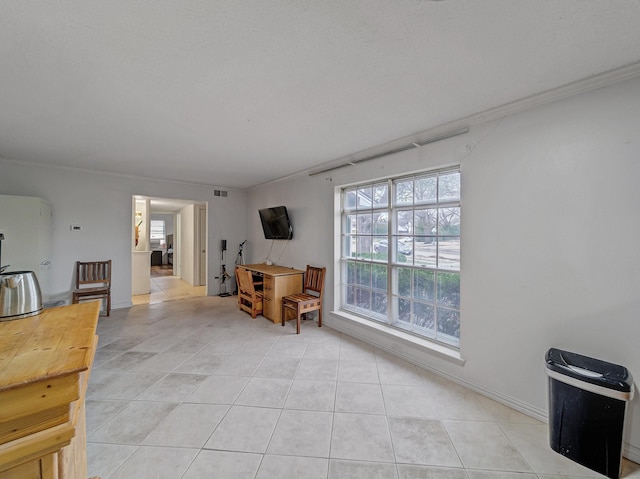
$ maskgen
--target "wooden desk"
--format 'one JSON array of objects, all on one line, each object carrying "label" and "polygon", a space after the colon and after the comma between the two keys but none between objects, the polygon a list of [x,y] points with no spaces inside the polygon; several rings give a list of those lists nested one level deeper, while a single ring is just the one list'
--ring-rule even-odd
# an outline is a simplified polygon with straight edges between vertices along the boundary
[{"label": "wooden desk", "polygon": [[85,411],[85,394],[90,371],[97,345],[96,329],[101,302],[96,301],[55,308],[45,309],[41,314],[13,321],[0,322],[0,435],[0,479],[29,478],[58,479],[87,477]]},{"label": "wooden desk", "polygon": [[250,271],[255,275],[263,277],[263,316],[275,323],[281,323],[281,317],[282,297],[302,292],[304,271],[280,266],[261,264],[250,264],[246,265],[238,265],[238,268],[242,268]]}]

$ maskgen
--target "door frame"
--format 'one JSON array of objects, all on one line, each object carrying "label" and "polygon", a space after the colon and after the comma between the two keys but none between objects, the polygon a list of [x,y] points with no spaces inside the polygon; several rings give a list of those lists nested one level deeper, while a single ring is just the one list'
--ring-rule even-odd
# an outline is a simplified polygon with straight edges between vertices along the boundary
[{"label": "door frame", "polygon": [[195,205],[197,215],[195,223],[196,227],[196,244],[197,258],[194,258],[197,268],[198,286],[207,286],[207,274],[208,252],[208,244],[207,240],[208,236],[207,219],[207,205]]}]

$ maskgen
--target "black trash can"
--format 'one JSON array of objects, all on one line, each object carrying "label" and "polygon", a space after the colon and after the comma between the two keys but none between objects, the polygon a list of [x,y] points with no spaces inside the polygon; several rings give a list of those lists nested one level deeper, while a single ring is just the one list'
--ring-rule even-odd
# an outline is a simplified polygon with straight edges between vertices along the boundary
[{"label": "black trash can", "polygon": [[551,449],[586,467],[613,479],[619,479],[622,460],[622,445],[624,421],[627,402],[632,399],[634,391],[633,378],[625,367],[600,360],[552,348],[546,354],[546,366],[549,379],[549,435]]}]

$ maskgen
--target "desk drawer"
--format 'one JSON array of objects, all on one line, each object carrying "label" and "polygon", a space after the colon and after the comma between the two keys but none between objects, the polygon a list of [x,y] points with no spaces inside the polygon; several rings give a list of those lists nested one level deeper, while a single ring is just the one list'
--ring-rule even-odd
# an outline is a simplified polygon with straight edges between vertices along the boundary
[{"label": "desk drawer", "polygon": [[267,297],[273,298],[275,293],[276,283],[275,285],[275,280],[273,276],[264,276],[263,279],[263,286],[264,296]]},{"label": "desk drawer", "polygon": [[277,305],[275,300],[276,286],[275,281],[273,276],[264,276],[263,281],[264,282],[263,287],[263,316],[275,322],[277,310]]}]

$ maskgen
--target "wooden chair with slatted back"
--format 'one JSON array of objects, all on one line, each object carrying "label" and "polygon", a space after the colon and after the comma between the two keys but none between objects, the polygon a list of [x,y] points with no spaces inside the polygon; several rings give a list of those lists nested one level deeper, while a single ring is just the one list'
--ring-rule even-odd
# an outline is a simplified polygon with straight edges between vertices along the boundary
[{"label": "wooden chair with slatted back", "polygon": [[282,326],[284,326],[286,321],[287,311],[293,311],[296,318],[296,334],[300,334],[300,326],[301,316],[313,311],[318,311],[318,326],[322,327],[322,306],[324,283],[324,279],[326,272],[326,267],[319,268],[307,265],[304,282],[304,289],[302,293],[290,295],[282,298]]},{"label": "wooden chair with slatted back", "polygon": [[239,308],[251,314],[252,318],[256,318],[257,314],[262,314],[263,310],[263,291],[256,288],[263,283],[254,281],[252,272],[243,268],[236,267],[235,271],[238,290],[238,304]]},{"label": "wooden chair with slatted back", "polygon": [[111,278],[112,260],[105,260],[107,261],[76,262],[76,273],[75,288],[72,294],[72,303],[76,304],[82,301],[102,299],[106,299],[106,313],[109,317],[111,308]]}]

